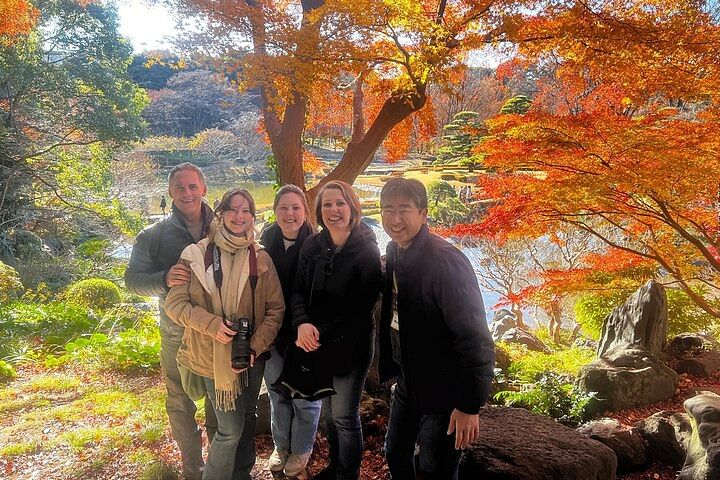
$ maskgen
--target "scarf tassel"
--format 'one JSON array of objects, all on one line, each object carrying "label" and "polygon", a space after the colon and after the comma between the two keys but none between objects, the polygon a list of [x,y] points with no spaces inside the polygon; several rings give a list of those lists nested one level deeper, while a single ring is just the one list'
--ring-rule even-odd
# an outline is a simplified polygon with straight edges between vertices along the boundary
[{"label": "scarf tassel", "polygon": [[249,384],[249,379],[248,370],[246,369],[238,375],[233,381],[229,389],[215,389],[217,408],[221,411],[236,411],[236,399]]}]

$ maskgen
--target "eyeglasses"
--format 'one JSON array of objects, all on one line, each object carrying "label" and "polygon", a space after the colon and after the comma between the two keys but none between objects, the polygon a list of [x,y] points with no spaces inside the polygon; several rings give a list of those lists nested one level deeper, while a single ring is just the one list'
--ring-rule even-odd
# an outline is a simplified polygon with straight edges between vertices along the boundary
[{"label": "eyeglasses", "polygon": [[394,218],[397,214],[403,219],[407,219],[413,214],[420,211],[422,209],[404,208],[397,210],[391,208],[383,207],[381,210],[381,215],[384,217]]}]

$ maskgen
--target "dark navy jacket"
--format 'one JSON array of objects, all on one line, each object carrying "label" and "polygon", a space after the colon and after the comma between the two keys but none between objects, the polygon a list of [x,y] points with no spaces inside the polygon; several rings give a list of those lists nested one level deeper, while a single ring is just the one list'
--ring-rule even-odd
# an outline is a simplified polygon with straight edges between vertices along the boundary
[{"label": "dark navy jacket", "polygon": [[[468,260],[459,250],[443,239],[429,232],[425,224],[407,250],[401,250],[393,241],[387,246],[386,277],[380,326],[380,374],[383,381],[402,373],[411,400],[422,413],[447,413],[456,408],[466,413],[477,413],[489,396],[494,366],[494,345],[486,322],[483,301],[472,266]],[[402,366],[393,361],[390,333],[392,317],[392,295],[393,271],[397,273],[398,295],[397,303]]]}]

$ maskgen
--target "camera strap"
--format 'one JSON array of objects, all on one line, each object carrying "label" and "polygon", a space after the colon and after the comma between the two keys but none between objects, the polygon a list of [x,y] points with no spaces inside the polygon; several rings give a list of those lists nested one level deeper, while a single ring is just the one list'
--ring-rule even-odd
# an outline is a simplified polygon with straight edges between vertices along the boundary
[{"label": "camera strap", "polygon": [[[255,292],[258,280],[257,259],[254,244],[252,244],[248,247],[249,275],[249,280],[251,288],[251,304],[253,329],[255,324]],[[223,275],[221,263],[220,249],[212,242],[206,252],[205,260],[207,268],[209,262],[208,253],[212,251],[212,263],[214,280],[220,296],[223,279]],[[221,299],[221,306],[223,317],[225,317],[224,307],[222,304],[222,296]]]}]

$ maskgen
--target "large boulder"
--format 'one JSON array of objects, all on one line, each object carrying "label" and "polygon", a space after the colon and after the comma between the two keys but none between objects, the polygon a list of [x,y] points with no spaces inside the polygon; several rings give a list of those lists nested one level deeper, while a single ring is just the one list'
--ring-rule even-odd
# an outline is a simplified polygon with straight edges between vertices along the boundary
[{"label": "large boulder", "polygon": [[504,407],[484,407],[480,413],[480,437],[466,452],[460,464],[460,480],[589,480],[614,479],[617,465],[616,455],[610,448],[546,417],[535,414],[523,409]]},{"label": "large boulder", "polygon": [[646,350],[639,348],[632,348],[621,345],[617,345],[602,357],[592,362],[581,369],[577,383],[580,389],[587,392],[596,392],[596,409],[600,411],[607,410],[617,410],[645,406],[669,399],[674,396],[678,378],[678,374],[658,360]]},{"label": "large boulder", "polygon": [[675,367],[675,371],[678,373],[685,373],[696,376],[708,378],[712,376],[715,372],[720,371],[720,352],[716,351],[706,351],[694,356],[679,360]]},{"label": "large boulder", "polygon": [[507,331],[518,326],[516,315],[507,309],[500,309],[494,313],[492,321],[489,327],[492,337],[494,341],[499,341]]},{"label": "large boulder", "polygon": [[685,409],[692,419],[693,432],[690,438],[687,457],[678,478],[682,480],[709,480],[720,479],[720,396],[710,393],[704,393],[686,400],[684,404]]},{"label": "large boulder", "polygon": [[692,430],[689,416],[687,414],[668,411],[662,411],[636,423],[636,427],[645,439],[647,441],[650,461],[655,461],[678,468],[682,466],[685,460]]},{"label": "large boulder", "polygon": [[708,351],[720,350],[720,343],[710,335],[699,333],[683,333],[674,337],[669,343],[667,347],[667,353],[672,356],[680,359],[690,357]]},{"label": "large boulder", "polygon": [[516,343],[524,345],[530,350],[534,351],[538,351],[546,353],[550,353],[550,350],[538,337],[527,331],[519,328],[511,328],[503,334],[500,340],[510,343]]},{"label": "large boulder", "polygon": [[668,315],[666,294],[662,285],[651,280],[638,290],[621,306],[613,310],[604,321],[601,338],[598,345],[598,356],[602,357],[609,351],[619,345],[631,346],[644,349],[655,355],[661,354],[666,342]]},{"label": "large boulder", "polygon": [[589,422],[577,428],[578,432],[594,440],[601,442],[613,450],[617,457],[618,463],[617,472],[626,472],[636,470],[648,463],[648,450],[647,443],[640,432],[635,428],[631,428],[623,426],[616,420],[608,418]]}]

